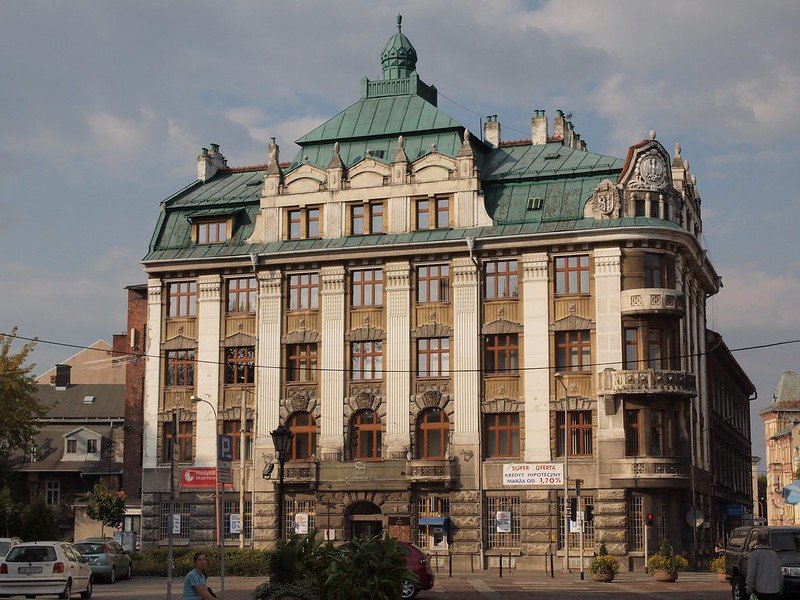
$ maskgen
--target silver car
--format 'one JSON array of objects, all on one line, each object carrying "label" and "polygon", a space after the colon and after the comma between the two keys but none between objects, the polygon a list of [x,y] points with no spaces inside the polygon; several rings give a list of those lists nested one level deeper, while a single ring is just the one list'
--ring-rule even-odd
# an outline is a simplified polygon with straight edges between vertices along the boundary
[{"label": "silver car", "polygon": [[132,559],[116,541],[103,538],[88,538],[74,543],[82,555],[88,559],[88,563],[95,578],[101,577],[113,584],[117,578],[130,579],[132,568]]}]

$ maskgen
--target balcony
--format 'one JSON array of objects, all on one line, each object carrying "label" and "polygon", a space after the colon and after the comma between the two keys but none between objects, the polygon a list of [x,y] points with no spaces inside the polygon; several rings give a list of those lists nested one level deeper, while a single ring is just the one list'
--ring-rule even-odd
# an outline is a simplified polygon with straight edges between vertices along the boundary
[{"label": "balcony", "polygon": [[406,462],[406,467],[405,471],[407,481],[414,483],[438,483],[448,485],[456,479],[456,461],[449,459],[434,460],[430,459],[415,459]]},{"label": "balcony", "polygon": [[620,307],[622,315],[631,315],[654,314],[684,316],[684,310],[683,295],[675,290],[663,288],[647,288],[643,289],[622,290],[620,297]]},{"label": "balcony", "polygon": [[685,488],[688,484],[690,474],[689,459],[685,457],[631,457],[623,460],[614,461],[612,473],[610,477],[615,484],[627,487],[642,486],[666,488]]},{"label": "balcony", "polygon": [[656,394],[690,396],[696,396],[696,378],[694,374],[682,371],[655,370],[651,369],[641,370],[627,370],[617,371],[609,368],[599,374],[599,381],[600,395],[626,394]]},{"label": "balcony", "polygon": [[296,484],[316,486],[320,477],[318,477],[319,466],[316,461],[290,461],[285,464],[284,471],[284,482],[287,484]]}]

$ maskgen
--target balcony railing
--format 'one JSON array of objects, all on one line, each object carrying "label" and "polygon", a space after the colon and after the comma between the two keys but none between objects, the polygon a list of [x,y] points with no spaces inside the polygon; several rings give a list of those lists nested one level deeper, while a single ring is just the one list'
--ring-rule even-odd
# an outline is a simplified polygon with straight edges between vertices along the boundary
[{"label": "balcony railing", "polygon": [[647,288],[640,289],[625,290],[621,292],[620,301],[620,307],[622,315],[644,314],[648,313],[655,314],[669,314],[683,316],[684,311],[683,295],[675,290],[662,288]]},{"label": "balcony railing", "polygon": [[290,461],[285,463],[284,472],[284,479],[285,483],[302,484],[309,484],[316,485],[318,481],[318,463],[315,461]]},{"label": "balcony railing", "polygon": [[682,371],[656,370],[651,369],[641,370],[626,370],[618,371],[611,369],[607,369],[599,375],[600,395],[617,394],[669,394],[691,396],[696,395],[696,378],[694,374]]},{"label": "balcony railing", "polygon": [[612,479],[656,479],[664,481],[685,481],[690,477],[689,459],[685,457],[632,457],[625,460],[614,461]]},{"label": "balcony railing", "polygon": [[407,480],[413,483],[442,483],[447,484],[454,480],[456,476],[454,472],[455,468],[455,461],[450,459],[433,460],[431,459],[415,459],[406,462],[406,476]]}]

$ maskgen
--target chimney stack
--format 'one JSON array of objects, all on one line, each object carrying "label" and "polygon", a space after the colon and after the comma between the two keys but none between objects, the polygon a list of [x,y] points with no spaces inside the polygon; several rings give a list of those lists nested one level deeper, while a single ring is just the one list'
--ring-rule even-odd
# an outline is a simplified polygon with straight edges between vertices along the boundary
[{"label": "chimney stack", "polygon": [[547,143],[548,125],[547,116],[546,118],[545,110],[541,109],[535,109],[533,117],[531,121],[531,129],[532,145],[542,145]]},{"label": "chimney stack", "polygon": [[197,158],[197,178],[204,182],[210,179],[217,173],[219,169],[227,167],[227,161],[223,155],[219,152],[220,148],[219,144],[210,143],[211,151],[207,148],[201,148],[201,153]]},{"label": "chimney stack", "polygon": [[490,144],[495,148],[499,147],[501,139],[501,126],[497,119],[497,115],[490,115],[486,117],[486,122],[484,126],[484,141]]},{"label": "chimney stack", "polygon": [[55,388],[58,390],[66,390],[70,384],[70,380],[71,366],[66,364],[56,364]]},{"label": "chimney stack", "polygon": [[566,120],[563,111],[559,109],[556,112],[556,117],[554,121],[554,140],[565,142]]}]

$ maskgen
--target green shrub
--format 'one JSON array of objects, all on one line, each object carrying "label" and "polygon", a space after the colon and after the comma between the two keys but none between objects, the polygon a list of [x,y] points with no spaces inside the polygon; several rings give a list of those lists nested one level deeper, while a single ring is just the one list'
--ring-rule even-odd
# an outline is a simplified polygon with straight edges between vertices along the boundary
[{"label": "green shrub", "polygon": [[[250,548],[226,548],[225,555],[225,574],[231,576],[267,576],[270,551]],[[202,548],[175,547],[173,551],[173,575],[181,578],[194,568],[193,558],[195,553],[201,551],[206,554],[208,561],[206,572],[210,576],[220,576],[220,556],[219,549],[215,547]],[[167,576],[167,558],[168,552],[166,548],[160,547],[141,553],[132,554],[132,566],[134,575],[147,576]]]},{"label": "green shrub", "polygon": [[592,558],[589,565],[590,571],[594,574],[609,573],[617,574],[619,571],[619,563],[615,557],[609,555],[604,541],[601,540],[598,551],[598,555]]}]

